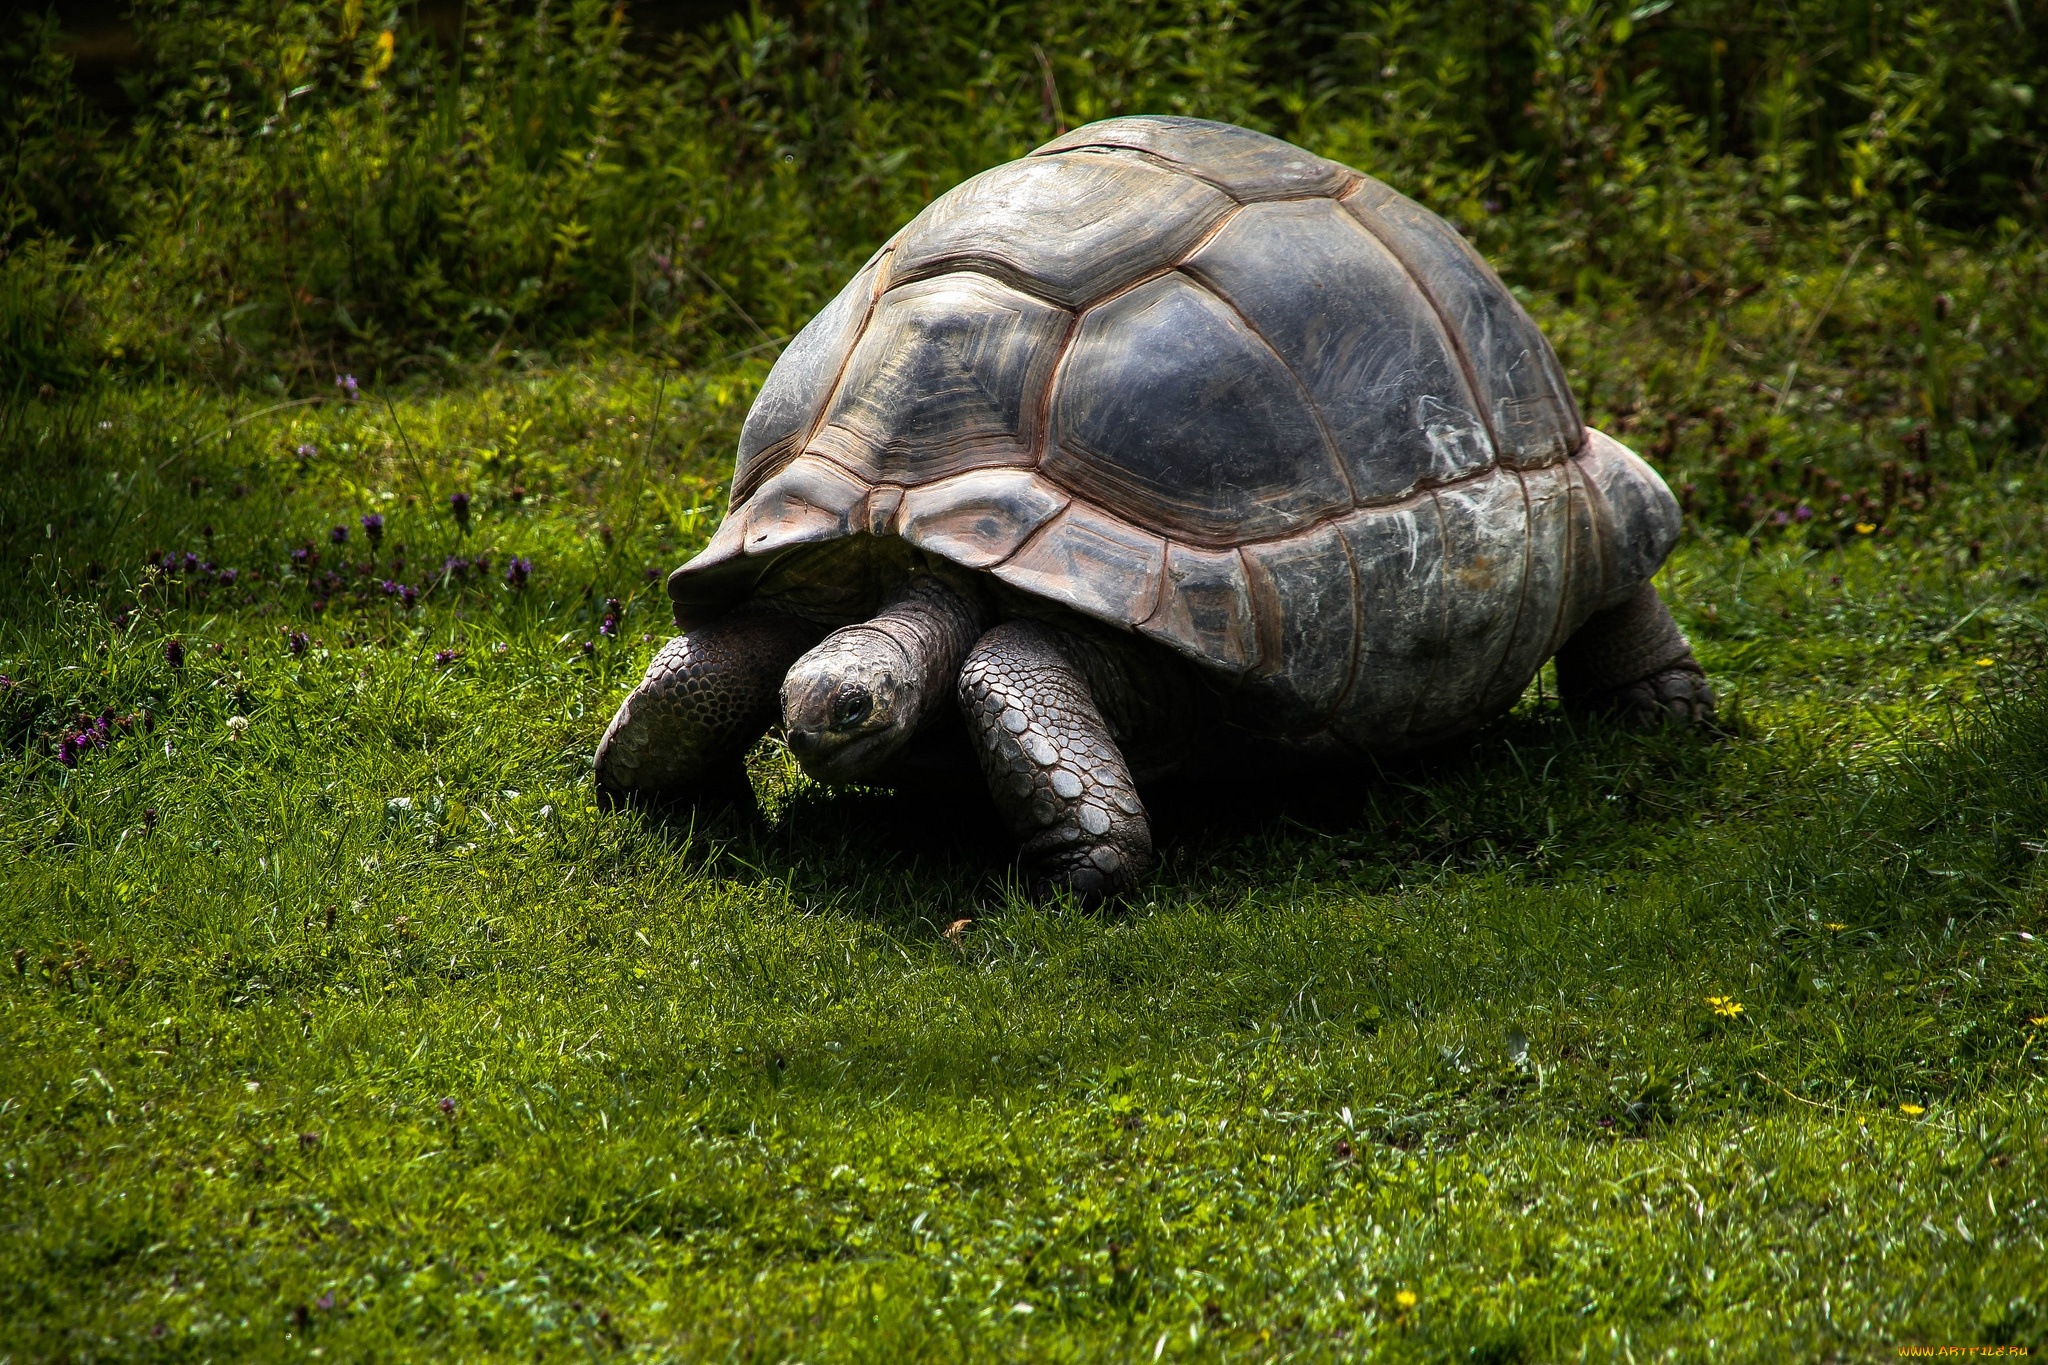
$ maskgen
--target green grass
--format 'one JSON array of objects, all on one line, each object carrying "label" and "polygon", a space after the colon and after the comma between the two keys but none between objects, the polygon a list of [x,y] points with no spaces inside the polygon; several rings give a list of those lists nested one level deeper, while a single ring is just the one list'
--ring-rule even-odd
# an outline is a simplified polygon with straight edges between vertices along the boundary
[{"label": "green grass", "polygon": [[[2042,1038],[2048,995],[2039,842],[2048,838],[2048,705],[2039,697],[2042,473],[2012,468],[1953,484],[1933,511],[1836,548],[1694,530],[1663,579],[1727,703],[1728,734],[1708,740],[1580,725],[1539,694],[1465,746],[1305,790],[1159,793],[1163,872],[1130,907],[1092,916],[1019,898],[990,814],[808,786],[772,743],[756,753],[761,820],[600,814],[587,771],[596,736],[663,631],[662,569],[709,535],[734,433],[760,369],[690,377],[617,365],[270,412],[173,388],[109,389],[12,411],[8,439],[0,889],[0,1359],[67,1359],[1235,1359],[1879,1358],[1906,1344],[2048,1343]],[[490,575],[443,582],[418,605],[306,583],[286,554],[308,542],[336,561],[327,530],[376,509],[388,519],[375,583],[402,542],[411,583],[449,554],[492,556]],[[65,725],[107,709],[138,719],[67,769],[53,753]],[[241,572],[232,586],[143,571],[144,556],[188,550]],[[454,488],[476,495],[466,536],[445,508]],[[597,634],[607,596],[624,605],[618,642]],[[523,592],[502,581],[509,554],[536,563]]]}]

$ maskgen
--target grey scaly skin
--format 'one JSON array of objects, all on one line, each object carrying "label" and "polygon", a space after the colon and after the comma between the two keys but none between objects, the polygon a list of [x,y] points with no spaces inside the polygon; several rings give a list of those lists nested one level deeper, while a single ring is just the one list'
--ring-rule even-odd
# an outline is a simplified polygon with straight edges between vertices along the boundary
[{"label": "grey scaly skin", "polygon": [[990,794],[1021,842],[1021,854],[1036,893],[1069,890],[1084,904],[1098,903],[1127,889],[1154,863],[1150,828],[1131,771],[1089,678],[1090,662],[1105,683],[1106,700],[1128,695],[1111,656],[1088,649],[1077,636],[1042,622],[1021,619],[1001,625],[978,641],[960,671],[957,692]]},{"label": "grey scaly skin", "polygon": [[750,797],[743,767],[744,754],[775,719],[776,688],[792,663],[816,642],[824,628],[792,616],[757,609],[738,612],[672,639],[654,656],[641,683],[620,707],[600,743],[595,760],[596,787],[601,802],[692,800],[713,797]]},{"label": "grey scaly skin", "polygon": [[877,616],[833,632],[790,667],[779,692],[782,717],[789,749],[809,775],[828,784],[876,779],[919,732],[940,718],[952,702],[953,680],[965,656],[993,618],[985,596],[973,589],[957,587],[930,574],[914,574],[889,596]]},{"label": "grey scaly skin", "polygon": [[1653,584],[1646,582],[1631,600],[1590,617],[1555,656],[1560,690],[1567,706],[1580,711],[1608,711],[1628,723],[1643,726],[1671,723],[1699,727],[1713,722],[1716,700],[1706,676]]}]

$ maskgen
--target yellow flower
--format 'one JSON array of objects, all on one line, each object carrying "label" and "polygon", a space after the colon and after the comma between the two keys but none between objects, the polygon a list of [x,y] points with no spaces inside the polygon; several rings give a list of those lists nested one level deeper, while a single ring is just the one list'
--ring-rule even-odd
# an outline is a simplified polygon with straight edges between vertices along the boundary
[{"label": "yellow flower", "polygon": [[2028,1022],[2035,1027],[2048,1027],[2048,1015],[2041,1015],[2037,1016],[2030,1016]]},{"label": "yellow flower", "polygon": [[1714,997],[1705,997],[1705,1001],[1717,1016],[1732,1019],[1744,1013],[1744,1006],[1730,997],[1718,996]]},{"label": "yellow flower", "polygon": [[380,31],[374,45],[374,55],[366,65],[362,79],[363,89],[375,89],[379,78],[392,64],[395,53],[395,33],[389,29]]},{"label": "yellow flower", "polygon": [[1925,1107],[1909,1103],[1902,1103],[1899,1107],[1901,1112],[1908,1117],[1916,1117],[1925,1113]]},{"label": "yellow flower", "polygon": [[1984,657],[1976,660],[1976,665],[1980,667],[1990,667],[1994,666],[1995,660],[1990,657]]},{"label": "yellow flower", "polygon": [[1844,923],[1838,922],[1825,922],[1823,927],[1832,932],[1840,932],[1846,930],[1848,926]]},{"label": "yellow flower", "polygon": [[1405,1313],[1415,1308],[1418,1302],[1418,1297],[1414,1291],[1404,1289],[1397,1292],[1394,1296],[1395,1305],[1399,1311]]},{"label": "yellow flower", "polygon": [[1859,535],[1867,536],[1872,534],[1878,529],[1874,523],[1860,522],[1855,524],[1855,532]]}]

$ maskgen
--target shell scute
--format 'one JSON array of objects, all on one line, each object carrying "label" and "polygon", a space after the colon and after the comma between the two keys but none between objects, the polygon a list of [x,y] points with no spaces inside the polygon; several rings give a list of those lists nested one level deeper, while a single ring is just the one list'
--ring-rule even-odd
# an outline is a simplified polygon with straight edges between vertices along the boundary
[{"label": "shell scute", "polygon": [[1528,515],[1523,485],[1513,470],[1497,469],[1483,476],[1433,491],[1443,526],[1444,617],[1443,658],[1429,689],[1421,698],[1407,727],[1416,738],[1452,732],[1467,727],[1499,674],[1521,611],[1528,543]]},{"label": "shell scute", "polygon": [[1236,550],[1211,551],[1169,542],[1162,598],[1153,615],[1139,626],[1141,632],[1172,647],[1182,653],[1233,674],[1241,673],[1259,663],[1259,648],[1248,577],[1242,559]]},{"label": "shell scute", "polygon": [[1552,464],[1579,448],[1582,429],[1574,400],[1552,350],[1533,321],[1482,258],[1441,218],[1369,177],[1343,203],[1400,260],[1441,313],[1448,331],[1462,347],[1501,461],[1515,468]]},{"label": "shell scute", "polygon": [[1121,289],[1179,259],[1235,206],[1227,196],[1204,182],[1128,158],[1076,153],[1023,159],[986,171],[933,203],[901,233],[889,264],[892,282],[963,269],[991,274],[1007,283],[1072,309]]},{"label": "shell scute", "polygon": [[1122,516],[1178,539],[1221,545],[1281,534],[1308,520],[1351,506],[1351,493],[1308,399],[1282,361],[1226,304],[1178,273],[1146,283],[1084,314],[1055,385],[1050,449],[1040,466],[1063,485]]},{"label": "shell scute", "polygon": [[1599,538],[1603,568],[1599,609],[1622,604],[1657,571],[1676,543],[1683,524],[1682,513],[1665,483],[1640,457],[1604,433],[1589,428],[1577,462],[1603,534]]},{"label": "shell scute", "polygon": [[1444,483],[1475,473],[1493,462],[1492,445],[1456,353],[1434,312],[1397,259],[1353,217],[1326,198],[1249,205],[1193,256],[1185,268],[1238,311],[1289,366],[1312,398],[1344,463],[1353,492],[1359,500],[1399,499],[1425,483]]},{"label": "shell scute", "polygon": [[802,544],[844,537],[852,532],[856,515],[863,511],[869,486],[826,461],[801,456],[764,483],[748,504],[743,549],[748,556],[769,555]]},{"label": "shell scute", "polygon": [[1561,588],[1562,599],[1554,646],[1560,648],[1572,632],[1600,607],[1605,586],[1605,556],[1602,544],[1601,509],[1596,505],[1597,493],[1589,487],[1583,460],[1597,434],[1590,432],[1580,457],[1568,460],[1561,467],[1568,479],[1568,559]]},{"label": "shell scute", "polygon": [[1030,463],[1045,381],[1070,315],[983,275],[960,271],[893,288],[881,297],[851,356],[811,448],[874,481],[916,485],[982,465]]},{"label": "shell scute", "polygon": [[1013,588],[1058,602],[1105,622],[1127,627],[1150,616],[1156,605],[1165,558],[1165,541],[1080,502],[1074,502],[993,572],[994,577]]},{"label": "shell scute", "polygon": [[1515,620],[1497,674],[1475,706],[1480,713],[1509,709],[1547,658],[1555,652],[1562,609],[1568,604],[1565,592],[1572,549],[1570,480],[1565,463],[1515,473],[1523,489],[1527,518],[1524,573]]},{"label": "shell scute", "polygon": [[779,461],[807,439],[838,378],[847,353],[869,312],[881,253],[788,342],[758,394],[742,427],[733,481],[734,503],[738,503]]},{"label": "shell scute", "polygon": [[906,491],[894,518],[895,531],[912,544],[972,569],[988,569],[1008,558],[1041,526],[1068,505],[1068,496],[1028,470],[986,469]]},{"label": "shell scute", "polygon": [[1356,672],[1336,727],[1341,738],[1368,749],[1385,743],[1389,718],[1402,722],[1416,711],[1433,686],[1436,673],[1445,655],[1444,523],[1436,500],[1427,494],[1398,505],[1363,510],[1336,523],[1349,548],[1357,579],[1359,619],[1367,624],[1358,637]]},{"label": "shell scute", "polygon": [[1356,578],[1337,526],[1326,522],[1298,535],[1243,548],[1255,611],[1260,652],[1256,673],[1247,686],[1247,699],[1263,712],[1261,727],[1291,733],[1311,733],[1326,724],[1347,691],[1353,667],[1357,628]]},{"label": "shell scute", "polygon": [[1177,116],[1149,116],[1105,120],[1086,125],[1050,142],[1031,155],[1042,156],[1086,148],[1115,148],[1147,153],[1218,186],[1240,201],[1338,193],[1350,184],[1355,173],[1282,140],[1233,125]]}]

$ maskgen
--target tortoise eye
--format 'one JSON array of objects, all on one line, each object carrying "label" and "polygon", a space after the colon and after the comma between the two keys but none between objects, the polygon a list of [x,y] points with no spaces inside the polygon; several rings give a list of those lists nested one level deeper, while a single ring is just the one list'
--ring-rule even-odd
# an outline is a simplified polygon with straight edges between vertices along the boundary
[{"label": "tortoise eye", "polygon": [[868,718],[873,708],[873,701],[869,692],[864,688],[850,686],[837,693],[832,704],[831,723],[834,729],[846,729],[856,726]]}]

